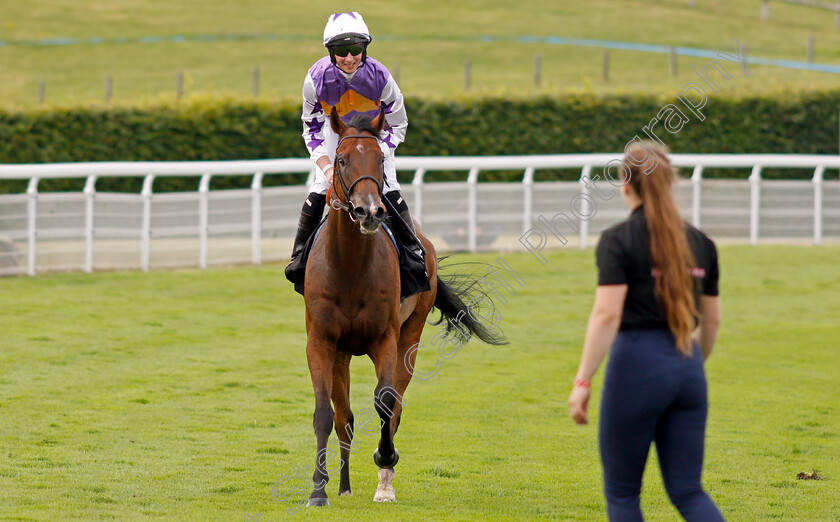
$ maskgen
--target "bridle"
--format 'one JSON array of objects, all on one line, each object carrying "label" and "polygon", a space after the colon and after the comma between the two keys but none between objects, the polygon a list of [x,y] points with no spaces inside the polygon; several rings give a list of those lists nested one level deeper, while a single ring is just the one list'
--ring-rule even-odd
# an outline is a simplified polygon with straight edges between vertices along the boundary
[{"label": "bridle", "polygon": [[[381,200],[383,193],[383,186],[375,177],[368,175],[361,176],[352,182],[348,188],[342,176],[337,160],[334,167],[334,177],[337,179],[346,203],[338,199],[330,198],[330,206],[337,210],[342,210],[348,213],[350,219],[354,224],[356,220],[354,212],[355,207],[350,199],[350,195],[357,184],[366,179],[372,180],[376,185],[378,189],[378,193]],[[342,137],[337,144],[336,149],[337,151],[343,141],[352,138],[365,138],[376,139],[378,143],[378,137],[372,135],[354,134]],[[333,185],[336,183],[333,179]]]}]

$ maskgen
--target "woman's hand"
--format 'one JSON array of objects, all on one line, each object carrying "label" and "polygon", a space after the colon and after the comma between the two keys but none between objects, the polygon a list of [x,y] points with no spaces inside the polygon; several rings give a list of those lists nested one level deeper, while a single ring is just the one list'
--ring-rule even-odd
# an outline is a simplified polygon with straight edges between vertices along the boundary
[{"label": "woman's hand", "polygon": [[324,170],[324,172],[325,176],[329,184],[331,185],[333,181],[334,172],[335,168],[331,165]]},{"label": "woman's hand", "polygon": [[582,425],[588,424],[587,409],[590,396],[590,388],[575,386],[570,395],[568,401],[570,410],[570,414],[575,423]]}]

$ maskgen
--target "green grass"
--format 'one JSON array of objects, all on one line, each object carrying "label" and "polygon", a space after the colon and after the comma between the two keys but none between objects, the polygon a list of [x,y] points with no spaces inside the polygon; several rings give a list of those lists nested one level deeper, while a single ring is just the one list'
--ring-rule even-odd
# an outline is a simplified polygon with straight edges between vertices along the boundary
[{"label": "green grass", "polygon": [[[464,94],[464,60],[472,61],[472,95],[505,94],[520,96],[571,91],[614,92],[674,92],[698,78],[688,68],[692,62],[702,67],[709,59],[680,57],[676,79],[669,76],[668,55],[612,50],[610,82],[601,80],[602,49],[522,43],[482,43],[469,40],[479,36],[559,36],[705,48],[730,52],[733,36],[748,44],[750,56],[806,61],[806,37],[813,33],[816,43],[815,62],[840,64],[840,37],[829,11],[773,3],[770,22],[760,22],[758,0],[696,0],[697,8],[689,9],[687,0],[534,0],[516,5],[503,0],[479,1],[410,0],[386,3],[374,0],[361,0],[352,6],[363,13],[375,37],[370,54],[399,72],[400,85],[408,96],[455,97]],[[0,40],[13,41],[47,38],[134,38],[146,36],[229,34],[276,34],[289,40],[80,45],[43,47],[12,45],[0,46],[0,106],[14,108],[37,106],[38,80],[45,81],[47,102],[52,105],[103,103],[105,76],[114,78],[113,103],[129,104],[144,99],[175,98],[177,72],[183,70],[187,95],[216,94],[251,95],[251,69],[260,67],[262,98],[299,101],[301,84],[308,67],[325,52],[319,43],[328,14],[344,8],[332,1],[299,2],[256,0],[225,2],[218,0],[81,0],[69,3],[63,0],[0,0]],[[761,92],[781,88],[836,87],[837,75],[753,65],[749,80],[737,76],[723,88],[722,94]],[[542,58],[542,84],[533,86],[533,61],[538,53]]]},{"label": "green grass", "polygon": [[[285,519],[295,500],[275,501],[271,485],[314,462],[313,399],[304,350],[303,302],[285,281],[279,266],[196,271],[79,274],[0,279],[4,306],[0,329],[0,518],[12,520],[103,519],[238,520],[261,513],[263,520]],[[597,413],[603,369],[593,383],[592,425],[580,428],[569,420],[565,403],[576,366],[596,279],[592,251],[565,250],[553,253],[544,267],[527,254],[502,254],[527,284],[496,307],[512,345],[494,348],[472,342],[442,365],[436,377],[410,384],[405,397],[405,413],[396,442],[402,456],[395,481],[398,504],[373,504],[376,470],[371,458],[377,436],[359,434],[350,465],[354,497],[337,497],[337,479],[328,485],[332,508],[297,512],[296,519],[491,520],[535,519],[604,520],[597,442]],[[840,392],[837,385],[840,294],[839,247],[727,246],[721,248],[723,323],[719,344],[707,367],[711,399],[704,484],[729,520],[837,520],[840,515]],[[643,509],[650,520],[675,520],[652,455],[643,492]],[[352,365],[351,401],[357,414],[370,407],[375,378],[370,360],[358,357]],[[418,370],[426,373],[435,366],[435,353],[420,350]],[[796,473],[817,469],[826,481],[798,481]],[[494,261],[495,255],[458,255],[454,260]],[[277,488],[279,496],[304,482],[299,479]],[[426,345],[437,328],[427,328]]]}]

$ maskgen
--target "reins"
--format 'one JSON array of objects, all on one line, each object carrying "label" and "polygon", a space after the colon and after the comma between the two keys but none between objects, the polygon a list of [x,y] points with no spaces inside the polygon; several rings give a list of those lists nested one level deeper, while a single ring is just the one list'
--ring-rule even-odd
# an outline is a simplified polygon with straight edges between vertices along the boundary
[{"label": "reins", "polygon": [[[339,184],[346,203],[338,199],[334,199],[330,198],[330,206],[336,210],[341,210],[346,211],[352,223],[356,222],[353,211],[355,207],[350,200],[350,195],[357,184],[366,179],[372,180],[376,184],[380,198],[382,198],[383,190],[383,186],[377,179],[372,176],[368,175],[361,176],[354,180],[348,188],[342,176],[342,174],[337,161],[334,166],[334,177],[338,179]],[[336,145],[336,151],[343,141],[352,138],[367,138],[379,140],[378,136],[358,134],[343,136]],[[333,179],[333,185],[336,183]]]}]

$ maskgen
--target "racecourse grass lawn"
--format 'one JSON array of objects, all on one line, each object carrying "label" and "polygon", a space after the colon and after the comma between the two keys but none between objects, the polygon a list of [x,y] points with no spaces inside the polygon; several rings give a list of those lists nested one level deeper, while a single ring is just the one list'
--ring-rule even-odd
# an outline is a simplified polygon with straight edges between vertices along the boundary
[{"label": "racecourse grass lawn", "polygon": [[[604,367],[594,380],[589,427],[576,427],[568,417],[566,403],[594,293],[595,273],[593,251],[562,250],[552,253],[544,266],[524,252],[500,255],[525,280],[524,288],[507,278],[517,292],[495,305],[510,346],[492,347],[473,341],[440,363],[436,376],[412,382],[404,396],[405,411],[396,442],[401,454],[395,481],[397,504],[374,504],[376,470],[371,458],[378,436],[358,433],[350,465],[353,497],[337,497],[337,476],[327,485],[331,508],[294,510],[306,480],[295,477],[297,468],[310,470],[314,461],[313,398],[304,347],[303,301],[283,278],[281,266],[128,273],[63,274],[0,279],[2,303],[0,366],[0,520],[114,519],[219,520],[341,519],[346,520],[512,520],[517,519],[604,520],[605,512],[597,444],[597,417]],[[839,246],[723,246],[720,250],[724,320],[717,349],[707,364],[711,406],[708,425],[704,485],[729,520],[840,520],[840,349]],[[653,453],[648,464],[642,502],[649,520],[674,520],[678,516],[667,500]],[[368,358],[356,358],[352,365],[351,399],[356,415],[373,406],[374,370]],[[419,350],[418,371],[431,373],[438,357],[432,347]],[[498,255],[456,254],[449,261],[496,262]],[[797,480],[797,473],[816,470],[825,480]],[[426,345],[440,328],[429,326],[424,335]]]},{"label": "racecourse grass lawn", "polygon": [[[376,0],[359,0],[351,6],[363,14],[375,38],[369,52],[393,70],[405,95],[440,98],[467,95],[528,96],[573,91],[604,93],[643,92],[675,93],[698,78],[688,67],[694,62],[702,69],[711,58],[679,56],[675,78],[670,75],[668,55],[611,49],[608,82],[602,78],[603,48],[509,40],[518,37],[564,37],[698,48],[733,53],[732,38],[747,45],[749,57],[806,62],[808,36],[814,37],[814,62],[840,65],[840,36],[830,11],[772,2],[770,21],[761,21],[759,0],[697,0],[693,9],[686,0],[534,0],[514,4],[506,0],[408,0],[386,3]],[[178,72],[183,72],[185,97],[212,93],[250,97],[254,67],[259,68],[259,95],[266,100],[288,100],[299,104],[302,81],[311,64],[326,53],[320,43],[328,14],[352,8],[336,1],[210,0],[0,0],[0,108],[29,108],[38,106],[39,81],[43,81],[46,106],[104,103],[106,76],[113,79],[112,103],[131,105],[143,99],[174,101]],[[748,80],[737,72],[731,81],[722,81],[720,95],[791,88],[836,87],[839,75],[752,64]],[[100,42],[42,46],[26,42],[64,38]],[[539,86],[534,80],[534,62],[538,54],[542,62]],[[471,86],[466,92],[464,63],[471,61]],[[739,70],[735,64],[726,64],[731,73]],[[157,41],[144,43],[138,40],[148,37]]]}]

